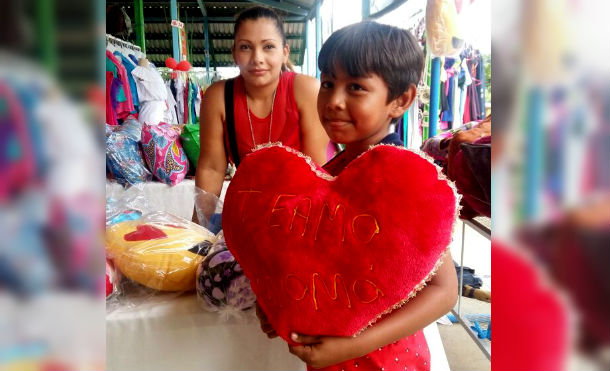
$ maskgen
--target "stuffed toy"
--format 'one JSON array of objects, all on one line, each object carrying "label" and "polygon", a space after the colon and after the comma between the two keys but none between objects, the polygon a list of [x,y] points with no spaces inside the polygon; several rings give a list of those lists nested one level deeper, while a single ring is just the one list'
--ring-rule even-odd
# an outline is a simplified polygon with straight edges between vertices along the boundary
[{"label": "stuffed toy", "polygon": [[349,336],[357,334],[416,295],[432,277],[450,243],[459,201],[454,187],[431,161],[403,148],[389,145],[375,146],[350,163],[338,177],[332,177],[303,154],[281,145],[264,145],[245,157],[227,191],[222,219],[226,243],[250,281],[258,302],[278,334],[291,344],[290,332],[312,335]]},{"label": "stuffed toy", "polygon": [[250,285],[248,278],[244,275],[241,267],[227,248],[226,243],[223,237],[219,237],[198,269],[196,286],[198,298],[204,304],[204,308],[214,312],[223,311],[243,310],[253,307],[256,301],[256,297],[252,291]]},{"label": "stuffed toy", "polygon": [[425,16],[427,44],[432,54],[437,57],[446,56],[453,56],[459,54],[464,44],[459,28],[458,16],[454,0],[428,0],[426,8],[426,18]]},{"label": "stuffed toy", "polygon": [[214,241],[215,236],[206,229],[186,220],[176,223],[165,221],[163,217],[165,213],[153,213],[138,220],[121,222],[110,226],[106,230],[106,244],[107,256],[113,260],[115,266],[128,278],[150,288],[163,291],[185,291],[195,289],[195,276],[197,268],[202,262]]}]

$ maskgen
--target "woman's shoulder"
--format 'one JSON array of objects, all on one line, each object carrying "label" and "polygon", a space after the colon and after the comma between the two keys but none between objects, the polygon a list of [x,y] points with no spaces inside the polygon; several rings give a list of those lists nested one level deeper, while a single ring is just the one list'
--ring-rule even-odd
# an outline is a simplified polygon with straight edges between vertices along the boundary
[{"label": "woman's shoulder", "polygon": [[224,100],[225,80],[221,80],[214,83],[207,88],[202,99],[202,105],[204,105],[208,111],[213,112],[219,112],[223,117],[224,113]]},{"label": "woman's shoulder", "polygon": [[319,88],[319,81],[315,78],[308,75],[298,73],[294,73],[294,80],[295,88],[300,87],[305,88],[309,87],[310,88]]},{"label": "woman's shoulder", "polygon": [[297,103],[304,101],[310,103],[311,99],[315,98],[316,101],[319,90],[319,81],[311,76],[296,73],[294,77],[294,93],[295,99]]},{"label": "woman's shoulder", "polygon": [[213,96],[218,95],[223,95],[224,93],[225,84],[226,80],[221,80],[216,82],[215,82],[208,87],[205,92],[206,96],[207,95],[209,94]]}]

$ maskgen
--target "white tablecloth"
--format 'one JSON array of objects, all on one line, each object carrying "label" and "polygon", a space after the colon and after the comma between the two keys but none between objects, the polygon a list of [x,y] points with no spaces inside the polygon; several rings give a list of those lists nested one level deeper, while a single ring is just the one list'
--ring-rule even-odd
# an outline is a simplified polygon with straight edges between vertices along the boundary
[{"label": "white tablecloth", "polygon": [[[174,293],[150,298],[142,304],[135,305],[131,303],[109,313],[106,319],[107,342],[106,347],[107,361],[107,371],[118,371],[145,370],[150,371],[161,370],[165,371],[194,370],[202,371],[213,370],[305,370],[304,364],[297,358],[289,353],[285,342],[278,338],[269,340],[260,329],[258,321],[252,310],[239,319],[232,318],[224,319],[220,314],[207,312],[199,305],[195,294],[185,294],[177,297]],[[449,370],[449,368],[436,323],[432,323],[424,331],[431,353],[431,371]]]}]

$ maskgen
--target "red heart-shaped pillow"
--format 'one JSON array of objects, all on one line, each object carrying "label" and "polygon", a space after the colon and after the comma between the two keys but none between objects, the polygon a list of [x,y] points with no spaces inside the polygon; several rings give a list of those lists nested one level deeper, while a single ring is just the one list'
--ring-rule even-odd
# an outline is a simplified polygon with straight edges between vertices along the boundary
[{"label": "red heart-shaped pillow", "polygon": [[290,332],[314,335],[350,336],[360,332],[385,314],[399,307],[416,294],[431,277],[443,253],[449,245],[457,211],[457,197],[453,186],[441,176],[437,167],[417,154],[395,146],[382,145],[374,147],[349,164],[338,177],[332,177],[302,154],[288,148],[276,145],[263,147],[245,157],[227,191],[223,214],[223,227],[227,244],[250,280],[259,304],[280,336],[288,341]]}]

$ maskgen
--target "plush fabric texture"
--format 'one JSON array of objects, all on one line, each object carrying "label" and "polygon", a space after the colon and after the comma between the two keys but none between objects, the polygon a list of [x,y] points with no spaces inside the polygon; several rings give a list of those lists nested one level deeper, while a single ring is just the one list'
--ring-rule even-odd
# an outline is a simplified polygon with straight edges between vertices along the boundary
[{"label": "plush fabric texture", "polygon": [[457,211],[457,197],[454,188],[440,176],[438,168],[417,154],[399,147],[388,145],[375,146],[348,165],[338,177],[333,178],[304,155],[280,145],[265,146],[246,156],[227,190],[223,212],[223,228],[227,244],[250,281],[259,303],[279,335],[289,342],[290,331],[313,335],[350,336],[356,334],[415,295],[431,277],[440,258],[449,245]]},{"label": "plush fabric texture", "polygon": [[253,307],[256,301],[256,297],[252,291],[250,283],[239,264],[227,248],[224,238],[220,237],[215,243],[197,270],[197,279],[196,286],[198,298],[204,304],[204,308],[214,312],[220,312],[228,310],[244,310]]},{"label": "plush fabric texture", "polygon": [[121,222],[108,227],[105,235],[107,255],[121,272],[130,279],[150,288],[165,291],[185,291],[195,289],[195,280],[197,268],[201,263],[216,237],[204,228],[193,223],[173,224],[165,222],[155,222],[139,220]]},{"label": "plush fabric texture", "polygon": [[154,176],[159,180],[171,186],[178,184],[184,179],[188,171],[188,160],[179,140],[179,131],[171,125],[164,123],[160,123],[157,125],[152,125],[144,124],[142,130],[142,146],[146,161]]}]

